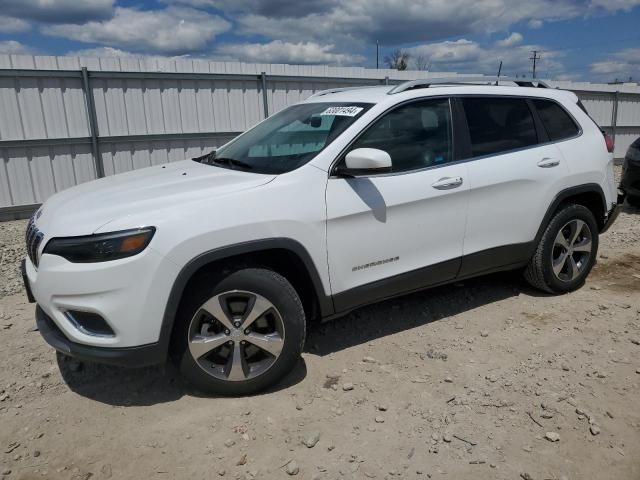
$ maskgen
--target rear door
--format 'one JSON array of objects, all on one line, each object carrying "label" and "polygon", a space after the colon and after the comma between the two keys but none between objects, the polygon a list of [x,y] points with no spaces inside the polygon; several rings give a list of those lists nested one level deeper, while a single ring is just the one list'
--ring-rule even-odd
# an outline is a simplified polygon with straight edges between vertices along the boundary
[{"label": "rear door", "polygon": [[556,194],[565,187],[568,167],[556,145],[548,141],[548,137],[534,110],[533,102],[522,97],[466,96],[457,100],[463,109],[467,124],[471,159],[468,163],[469,187],[469,209],[460,276],[466,276],[522,262],[527,259],[540,224],[547,209]]},{"label": "rear door", "polygon": [[326,194],[328,259],[335,308],[339,311],[432,284],[453,279],[459,269],[467,208],[467,163],[455,163],[452,120],[449,98],[416,101],[397,107],[373,123],[348,149],[375,148],[388,152],[393,162],[392,172],[354,178],[329,177]]}]

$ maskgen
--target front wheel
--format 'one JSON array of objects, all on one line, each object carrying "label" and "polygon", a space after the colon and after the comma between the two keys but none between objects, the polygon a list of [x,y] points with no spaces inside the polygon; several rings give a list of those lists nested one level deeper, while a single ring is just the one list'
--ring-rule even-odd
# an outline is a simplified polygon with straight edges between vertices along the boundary
[{"label": "front wheel", "polygon": [[178,315],[179,328],[176,332],[178,345],[178,365],[182,374],[199,389],[205,392],[226,395],[244,395],[254,393],[273,385],[293,369],[302,351],[305,337],[305,319],[304,310],[298,295],[287,279],[275,272],[266,269],[248,268],[236,271],[211,285],[202,285],[186,299]]},{"label": "front wheel", "polygon": [[599,230],[593,213],[587,208],[581,205],[571,204],[562,208],[554,215],[546,229],[525,271],[525,277],[532,286],[549,293],[563,293],[573,291],[581,287],[594,264],[597,256]]}]

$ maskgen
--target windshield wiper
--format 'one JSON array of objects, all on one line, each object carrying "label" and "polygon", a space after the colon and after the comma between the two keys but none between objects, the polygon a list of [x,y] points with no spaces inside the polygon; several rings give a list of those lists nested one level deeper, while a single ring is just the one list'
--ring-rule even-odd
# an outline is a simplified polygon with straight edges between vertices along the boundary
[{"label": "windshield wiper", "polygon": [[212,151],[204,155],[197,157],[192,158],[192,160],[201,163],[206,164],[210,164],[210,163],[214,157],[215,159],[216,151],[217,150],[212,150]]},{"label": "windshield wiper", "polygon": [[214,163],[228,165],[232,170],[234,166],[242,169],[251,170],[253,169],[253,166],[249,164],[235,159],[223,157],[213,157],[210,162]]},{"label": "windshield wiper", "polygon": [[204,164],[211,165],[216,164],[223,165],[227,165],[231,170],[235,167],[248,170],[252,170],[254,167],[249,164],[235,159],[223,157],[216,157],[216,150],[212,150],[212,151],[202,156],[193,158],[193,160]]}]

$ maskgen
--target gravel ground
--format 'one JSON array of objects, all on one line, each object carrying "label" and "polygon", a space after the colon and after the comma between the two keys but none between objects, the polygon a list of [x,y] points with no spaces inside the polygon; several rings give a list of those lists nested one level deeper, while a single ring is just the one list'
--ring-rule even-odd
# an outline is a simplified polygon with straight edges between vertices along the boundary
[{"label": "gravel ground", "polygon": [[341,320],[310,328],[306,350],[296,370],[271,392],[248,398],[206,398],[185,385],[172,367],[126,370],[65,360],[54,353],[33,329],[34,307],[26,302],[16,269],[22,254],[24,222],[0,223],[1,266],[0,331],[3,347],[0,351],[0,479],[178,479],[187,478],[280,479],[293,477],[307,479],[427,478],[442,479],[640,479],[640,211],[627,208],[610,232],[601,237],[599,261],[582,290],[564,296],[547,296],[529,288],[516,273],[492,275],[415,294],[361,309]]},{"label": "gravel ground", "polygon": [[22,292],[23,288],[22,279],[19,270],[19,263],[25,255],[25,245],[24,238],[27,220],[0,223],[0,298],[7,295],[16,294]]}]

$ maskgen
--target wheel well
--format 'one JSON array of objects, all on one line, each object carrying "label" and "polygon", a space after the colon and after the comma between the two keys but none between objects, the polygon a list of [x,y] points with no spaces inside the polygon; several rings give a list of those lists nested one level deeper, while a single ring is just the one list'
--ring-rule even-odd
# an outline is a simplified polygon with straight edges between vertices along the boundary
[{"label": "wheel well", "polygon": [[292,285],[300,297],[308,321],[317,320],[321,315],[319,302],[313,282],[303,260],[293,252],[287,249],[273,248],[236,255],[213,261],[202,266],[190,277],[186,284],[182,295],[183,299],[195,284],[205,278],[222,272],[226,275],[241,268],[265,268],[276,272],[285,277]]},{"label": "wheel well", "polygon": [[605,226],[605,210],[602,196],[598,192],[592,191],[587,191],[571,195],[561,201],[554,213],[558,211],[568,204],[578,204],[586,207],[593,213],[600,231]]}]

